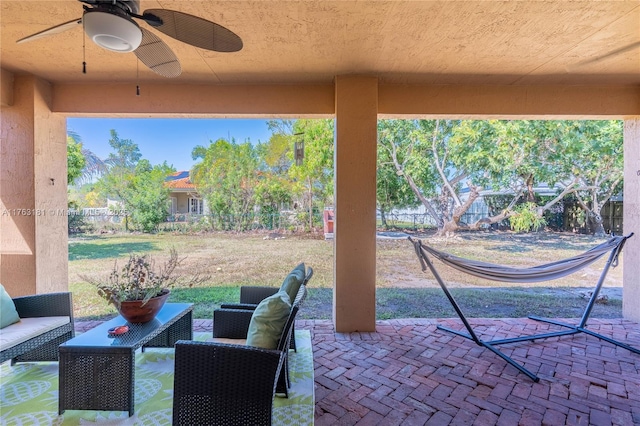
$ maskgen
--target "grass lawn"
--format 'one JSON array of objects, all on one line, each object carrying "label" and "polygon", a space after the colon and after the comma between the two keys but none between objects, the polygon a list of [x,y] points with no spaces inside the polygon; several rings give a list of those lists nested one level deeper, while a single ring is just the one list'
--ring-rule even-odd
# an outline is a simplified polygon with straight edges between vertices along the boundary
[{"label": "grass lawn", "polygon": [[[115,309],[98,297],[94,287],[81,281],[80,275],[108,275],[117,260],[121,265],[131,252],[152,254],[158,263],[169,257],[169,249],[174,247],[185,260],[179,269],[186,273],[198,271],[211,278],[196,288],[175,288],[168,301],[196,303],[195,318],[211,318],[213,309],[221,303],[238,301],[240,285],[258,285],[279,286],[286,274],[301,260],[315,269],[309,288],[309,296],[299,314],[300,318],[331,318],[333,277],[333,241],[314,235],[285,235],[284,239],[265,239],[266,233],[217,233],[190,235],[165,233],[161,234],[111,234],[74,236],[69,239],[69,283],[74,296],[75,314],[78,320],[106,318],[115,315]],[[607,256],[577,273],[559,280],[522,286],[487,281],[464,274],[437,263],[437,268],[469,317],[521,317],[531,314],[559,317],[579,317],[586,303],[586,294],[594,287]],[[431,275],[422,272],[411,243],[406,240],[379,239],[377,246],[377,315],[379,319],[419,317],[454,317],[455,313]],[[508,232],[461,233],[457,238],[446,240],[425,235],[421,237],[426,244],[459,256],[507,265],[530,266],[574,256],[603,241],[590,236],[561,233],[516,234]],[[622,284],[622,265],[610,271],[605,285],[610,293],[607,303],[596,304],[592,317],[620,317],[622,303],[619,295]]]}]

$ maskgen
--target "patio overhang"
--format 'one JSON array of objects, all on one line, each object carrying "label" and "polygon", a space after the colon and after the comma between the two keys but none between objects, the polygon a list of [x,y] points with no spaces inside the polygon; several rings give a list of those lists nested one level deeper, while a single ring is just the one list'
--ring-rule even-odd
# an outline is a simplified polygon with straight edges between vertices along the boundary
[{"label": "patio overhang", "polygon": [[[220,23],[240,35],[245,43],[241,52],[221,54],[191,47],[158,33],[181,61],[182,76],[169,80],[138,67],[135,56],[110,53],[87,41],[85,48],[80,28],[17,46],[16,39],[81,16],[81,3],[74,1],[42,1],[2,0],[1,49],[0,210],[12,213],[0,216],[0,281],[16,295],[67,289],[66,217],[46,213],[66,210],[66,116],[211,117],[336,117],[336,198],[334,323],[337,331],[369,331],[375,329],[375,191],[376,119],[383,117],[538,118],[625,119],[625,232],[639,231],[640,184],[636,173],[640,168],[640,46],[597,60],[603,55],[640,41],[640,5],[637,1],[459,2],[407,2],[403,1],[327,2],[241,1],[197,2],[143,0],[142,9],[163,8],[177,10]],[[640,296],[640,261],[624,262],[624,314],[628,319],[640,320],[640,308],[631,302]],[[640,239],[631,239],[625,249],[627,256],[635,260],[640,252]],[[82,73],[83,57],[87,63],[87,74]],[[16,210],[34,213],[29,215],[13,214]]]}]

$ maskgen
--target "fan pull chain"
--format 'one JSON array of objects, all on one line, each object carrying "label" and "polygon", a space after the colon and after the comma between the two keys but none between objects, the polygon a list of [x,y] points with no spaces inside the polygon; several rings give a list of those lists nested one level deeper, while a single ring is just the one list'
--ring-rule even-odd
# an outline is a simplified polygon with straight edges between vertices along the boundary
[{"label": "fan pull chain", "polygon": [[136,78],[137,82],[136,89],[136,96],[140,96],[139,77],[139,59],[137,59],[136,62]]}]

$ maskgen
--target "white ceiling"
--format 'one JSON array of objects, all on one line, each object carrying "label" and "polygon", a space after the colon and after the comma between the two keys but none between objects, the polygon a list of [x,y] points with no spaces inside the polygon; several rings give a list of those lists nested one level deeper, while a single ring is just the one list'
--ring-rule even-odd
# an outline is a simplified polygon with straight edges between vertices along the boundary
[{"label": "white ceiling", "polygon": [[[82,4],[74,0],[56,1],[0,0],[1,48],[1,68],[17,73],[31,73],[51,82],[99,82],[166,81],[175,84],[259,84],[330,83],[336,75],[356,73],[375,75],[384,83],[522,85],[588,84],[601,85],[640,85],[640,5],[640,1],[270,1],[141,0],[141,9],[164,8],[192,14],[220,24],[238,34],[244,42],[244,49],[235,53],[220,53],[199,49],[170,38],[144,23],[139,24],[158,35],[176,54],[182,65],[182,75],[170,80],[156,75],[139,62],[133,53],[113,53],[86,41],[87,74],[82,75],[83,39],[82,27],[23,44],[16,44],[17,39],[82,16]],[[579,64],[634,43],[639,44],[636,48],[586,65]]]}]

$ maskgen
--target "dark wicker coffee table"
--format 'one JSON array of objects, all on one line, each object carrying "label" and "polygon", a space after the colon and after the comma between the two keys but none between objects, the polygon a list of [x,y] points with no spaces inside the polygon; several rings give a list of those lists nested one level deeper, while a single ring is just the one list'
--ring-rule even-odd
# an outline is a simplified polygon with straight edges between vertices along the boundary
[{"label": "dark wicker coffee table", "polygon": [[[183,339],[193,340],[192,314],[193,304],[166,303],[154,320],[144,324],[129,324],[120,316],[72,339],[59,346],[59,415],[68,409],[89,410],[128,411],[130,417],[134,412],[135,364],[135,351],[140,348],[155,347],[174,347],[176,341]],[[109,337],[108,330],[113,327],[126,324],[130,327],[128,332],[116,337]]]}]

